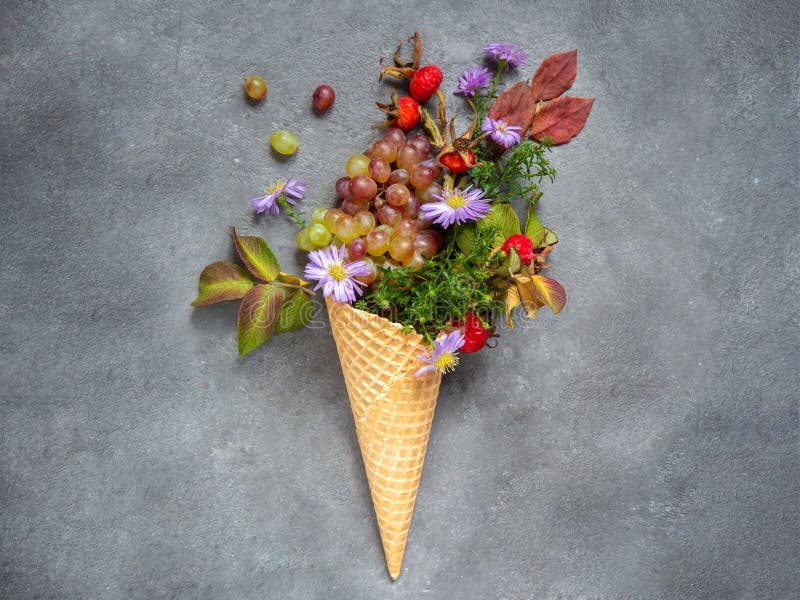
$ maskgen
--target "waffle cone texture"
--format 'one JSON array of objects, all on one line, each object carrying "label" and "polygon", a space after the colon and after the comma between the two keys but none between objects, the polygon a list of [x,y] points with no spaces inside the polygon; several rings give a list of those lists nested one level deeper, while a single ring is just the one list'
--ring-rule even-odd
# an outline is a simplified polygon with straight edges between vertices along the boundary
[{"label": "waffle cone texture", "polygon": [[415,333],[406,334],[399,324],[326,298],[327,307],[354,419],[359,444],[368,480],[389,574],[395,581],[399,576],[416,498],[442,375],[437,372],[427,373],[417,378],[413,375],[423,364],[415,357],[428,352],[421,336]]}]

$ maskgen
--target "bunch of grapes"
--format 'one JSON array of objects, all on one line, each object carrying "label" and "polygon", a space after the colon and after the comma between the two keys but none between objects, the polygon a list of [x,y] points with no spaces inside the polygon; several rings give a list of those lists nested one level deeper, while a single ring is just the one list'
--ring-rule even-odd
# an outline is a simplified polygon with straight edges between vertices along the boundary
[{"label": "bunch of grapes", "polygon": [[442,236],[420,212],[421,204],[434,201],[443,189],[437,181],[443,171],[430,155],[431,145],[425,134],[417,134],[407,139],[405,133],[398,128],[390,128],[366,153],[351,155],[346,164],[347,175],[336,181],[336,191],[341,200],[341,207],[332,209],[318,208],[312,213],[312,224],[297,234],[296,241],[299,248],[308,251],[333,244],[338,245],[346,244],[348,260],[365,260],[371,274],[358,278],[368,284],[380,279],[383,273],[375,267],[393,268],[401,265],[412,270],[417,270],[422,266],[424,259],[433,257],[442,245]]}]

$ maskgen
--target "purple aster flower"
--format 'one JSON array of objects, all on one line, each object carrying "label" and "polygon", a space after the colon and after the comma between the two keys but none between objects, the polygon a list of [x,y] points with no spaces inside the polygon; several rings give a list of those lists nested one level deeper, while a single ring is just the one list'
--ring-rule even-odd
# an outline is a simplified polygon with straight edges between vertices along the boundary
[{"label": "purple aster flower", "polygon": [[419,377],[425,373],[437,371],[443,373],[451,372],[457,365],[459,361],[457,351],[465,344],[465,338],[463,333],[457,329],[440,337],[434,341],[434,348],[430,356],[417,356],[419,360],[427,364],[415,372],[415,377]]},{"label": "purple aster flower", "polygon": [[494,43],[485,47],[484,50],[489,56],[493,60],[497,62],[501,61],[505,61],[509,68],[513,68],[524,65],[529,55],[516,46],[509,43]]},{"label": "purple aster flower", "polygon": [[479,189],[472,189],[471,185],[463,189],[443,189],[441,194],[432,196],[439,201],[422,204],[420,208],[424,217],[446,228],[455,223],[462,223],[468,221],[474,221],[483,216],[490,210],[489,199],[484,198],[484,191]]},{"label": "purple aster flower", "polygon": [[465,96],[471,96],[475,94],[477,90],[488,87],[491,81],[492,76],[486,68],[482,67],[465,70],[463,75],[457,79],[458,83],[458,88],[453,94],[461,94]]},{"label": "purple aster flower", "polygon": [[277,202],[281,195],[285,198],[286,202],[292,205],[296,205],[295,199],[299,200],[303,198],[305,193],[305,183],[291,177],[288,181],[280,179],[273,183],[270,187],[265,189],[266,195],[252,200],[252,204],[258,214],[268,211],[275,216],[279,213],[279,207]]},{"label": "purple aster flower", "polygon": [[345,252],[345,245],[339,247],[332,245],[323,249],[309,252],[310,262],[306,265],[304,273],[306,278],[318,282],[314,290],[322,288],[325,297],[333,295],[335,301],[341,303],[352,303],[363,293],[362,289],[366,284],[354,278],[358,276],[366,276],[370,274],[367,264],[361,260],[348,263],[344,262]]},{"label": "purple aster flower", "polygon": [[495,120],[487,116],[484,120],[481,126],[481,130],[489,135],[493,141],[504,148],[508,148],[520,142],[520,137],[519,132],[523,129],[518,126],[510,125],[504,121],[499,119]]}]

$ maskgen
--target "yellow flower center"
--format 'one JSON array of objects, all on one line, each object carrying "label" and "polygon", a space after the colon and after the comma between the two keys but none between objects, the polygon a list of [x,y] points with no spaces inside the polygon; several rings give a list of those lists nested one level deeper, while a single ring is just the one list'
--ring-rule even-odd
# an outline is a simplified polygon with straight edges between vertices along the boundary
[{"label": "yellow flower center", "polygon": [[266,194],[269,195],[273,194],[274,192],[282,190],[286,184],[286,181],[282,179],[279,179],[268,188],[266,190]]},{"label": "yellow flower center", "polygon": [[459,361],[458,357],[454,354],[450,352],[447,352],[438,357],[435,363],[436,368],[443,373],[447,373],[455,369]]},{"label": "yellow flower center", "polygon": [[496,129],[501,132],[504,133],[508,133],[507,125],[503,123],[500,123],[496,125]]},{"label": "yellow flower center", "polygon": [[340,264],[334,264],[329,268],[328,273],[330,277],[337,281],[343,280],[347,278],[347,272],[345,268]]},{"label": "yellow flower center", "polygon": [[454,194],[447,198],[445,202],[449,207],[456,209],[462,207],[466,204],[466,200],[463,195],[459,194]]}]

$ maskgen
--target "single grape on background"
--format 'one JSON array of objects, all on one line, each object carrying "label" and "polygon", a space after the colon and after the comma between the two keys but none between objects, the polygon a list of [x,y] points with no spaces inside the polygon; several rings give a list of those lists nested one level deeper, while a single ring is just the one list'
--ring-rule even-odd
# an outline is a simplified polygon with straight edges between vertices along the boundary
[{"label": "single grape on background", "polygon": [[335,100],[335,91],[331,86],[324,84],[317,87],[314,91],[312,97],[312,103],[315,109],[319,111],[327,111],[333,104]]},{"label": "single grape on background", "polygon": [[251,75],[245,79],[245,91],[248,97],[254,100],[261,100],[266,96],[268,87],[265,81],[262,77],[255,75]]},{"label": "single grape on background", "polygon": [[351,178],[358,175],[369,176],[369,166],[370,158],[363,154],[354,154],[349,157],[346,164],[346,172]]},{"label": "single grape on background", "polygon": [[292,155],[297,151],[299,144],[299,140],[295,134],[287,130],[276,130],[271,136],[270,141],[271,145],[275,151],[283,155]]},{"label": "single grape on background", "polygon": [[318,223],[313,223],[308,229],[308,237],[313,244],[317,246],[324,246],[330,243],[332,236],[331,232],[322,224]]}]

